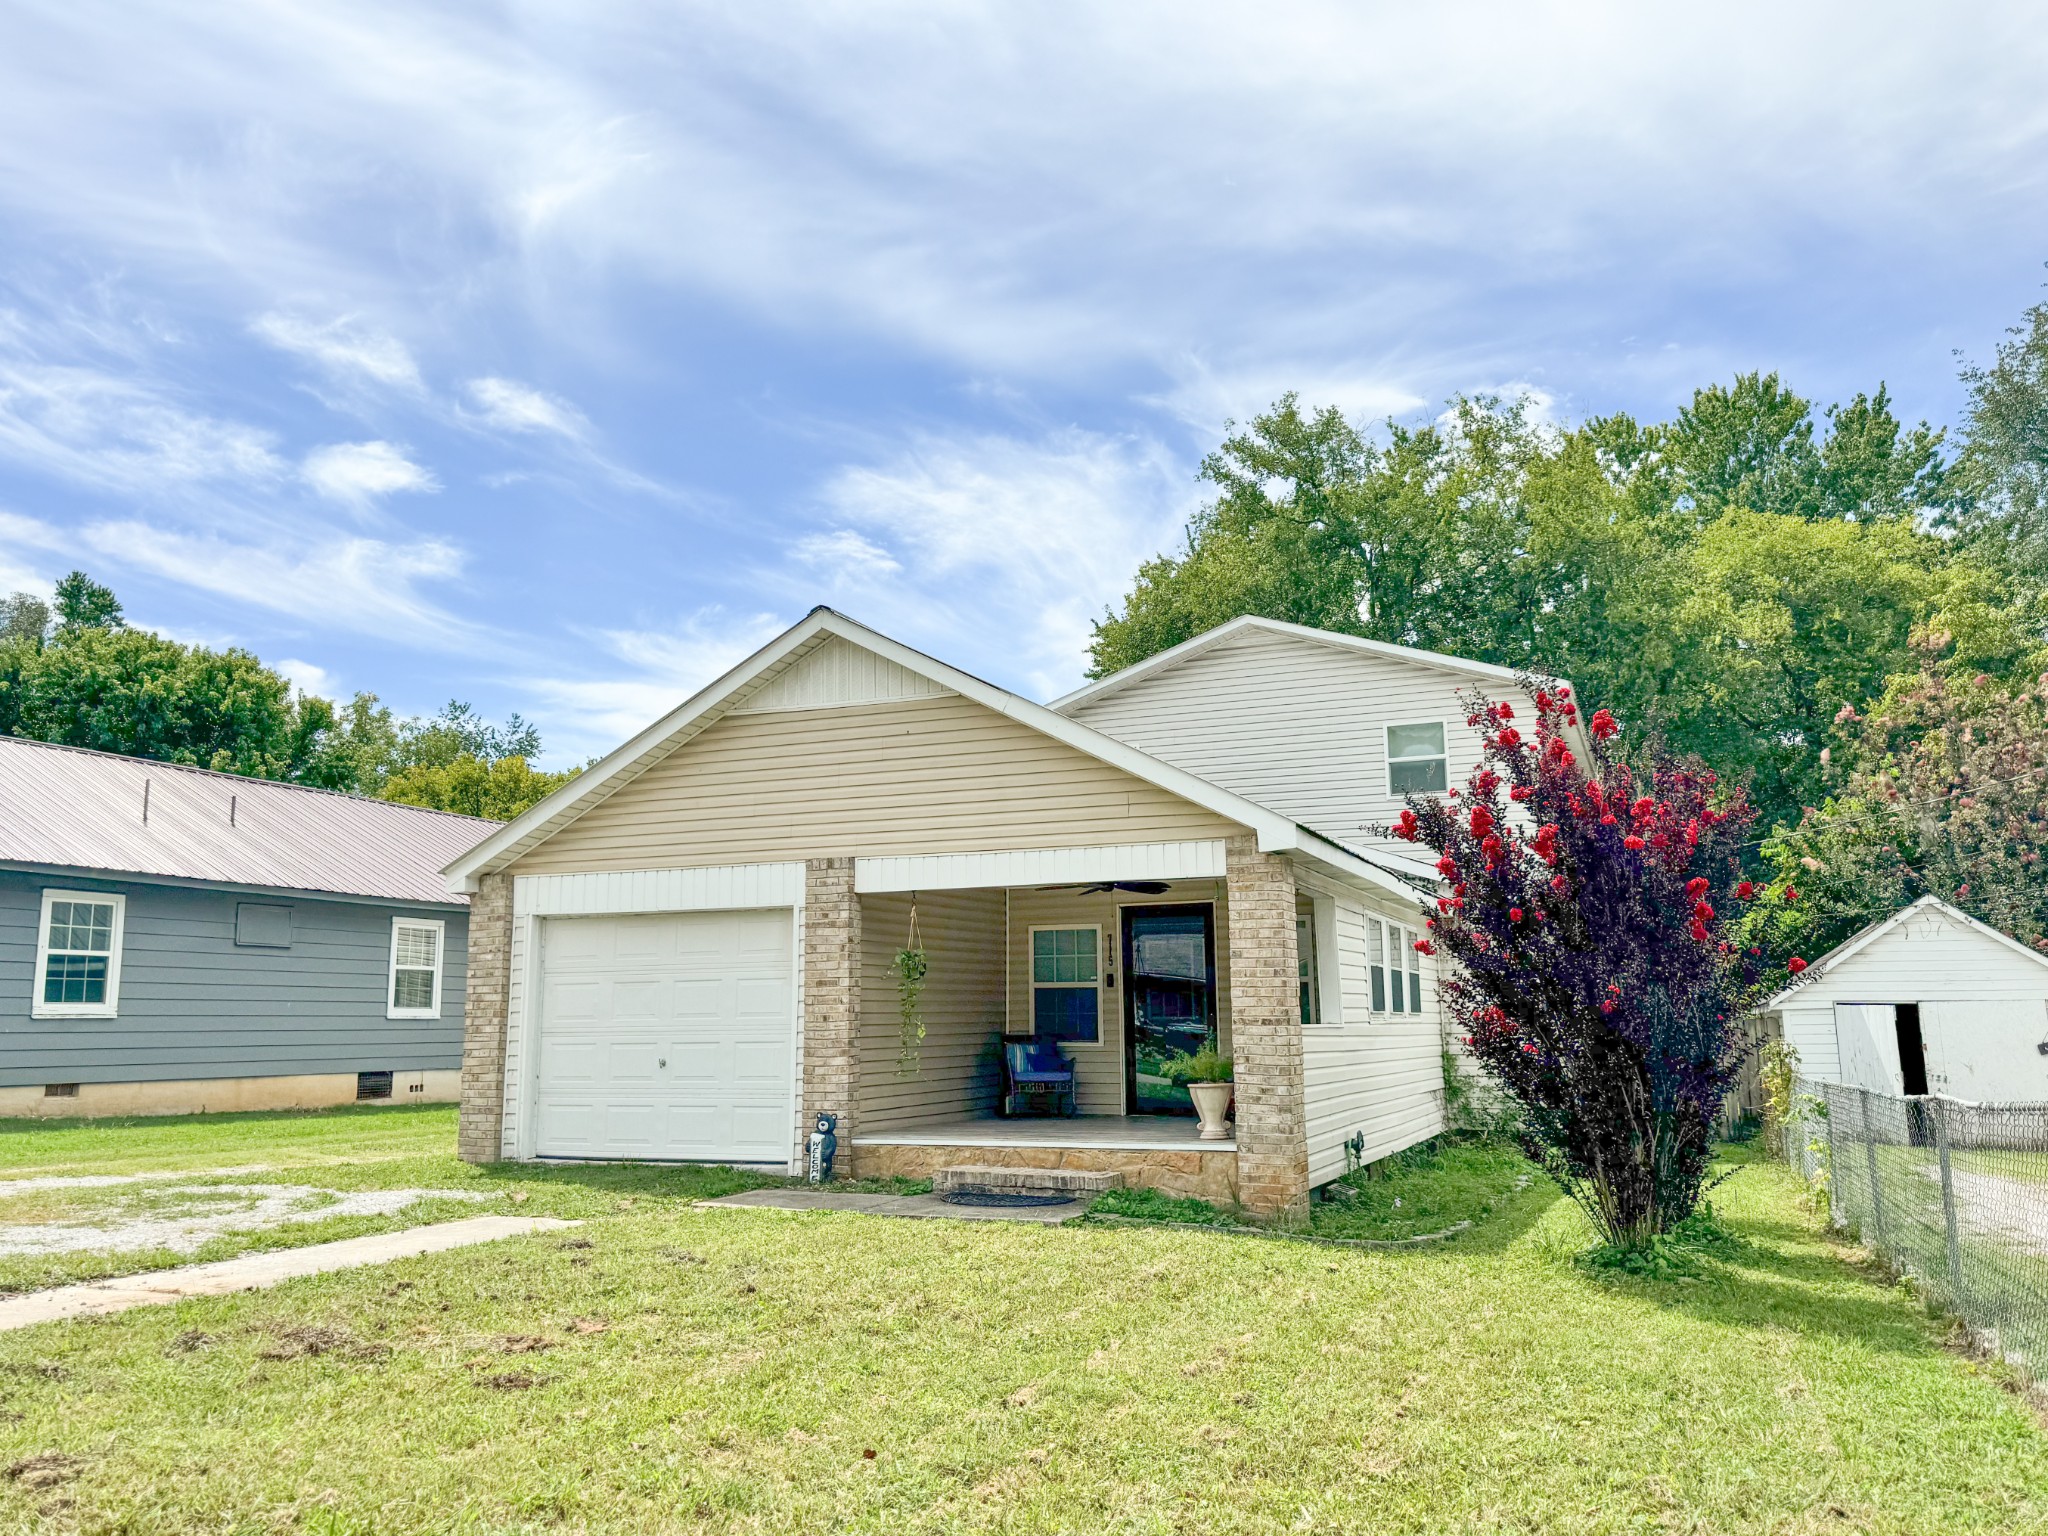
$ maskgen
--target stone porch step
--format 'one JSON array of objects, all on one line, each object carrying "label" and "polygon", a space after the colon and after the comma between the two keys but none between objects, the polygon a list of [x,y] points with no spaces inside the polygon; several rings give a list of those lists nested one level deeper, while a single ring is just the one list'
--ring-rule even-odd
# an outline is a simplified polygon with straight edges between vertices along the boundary
[{"label": "stone porch step", "polygon": [[1043,1168],[1019,1166],[962,1165],[937,1169],[933,1176],[934,1194],[962,1191],[1027,1194],[1091,1195],[1125,1187],[1124,1175],[1118,1171],[1063,1168]]}]

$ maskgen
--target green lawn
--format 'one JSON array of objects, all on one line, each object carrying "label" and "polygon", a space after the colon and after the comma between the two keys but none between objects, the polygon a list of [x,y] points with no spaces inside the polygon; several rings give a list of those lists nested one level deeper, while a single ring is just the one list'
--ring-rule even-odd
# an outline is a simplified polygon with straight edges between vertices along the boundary
[{"label": "green lawn", "polygon": [[[138,1127],[133,1141],[108,1129],[47,1129],[49,1158],[193,1159],[217,1136],[216,1166],[304,1154],[322,1178],[493,1191],[514,1209],[581,1215],[583,1227],[230,1297],[0,1335],[0,1527],[133,1533],[664,1532],[1997,1532],[2048,1530],[2048,1443],[2027,1403],[1986,1370],[1941,1348],[1942,1330],[1902,1291],[1874,1284],[1819,1235],[1782,1170],[1747,1165],[1716,1197],[1737,1242],[1678,1282],[1603,1279],[1573,1262],[1587,1232],[1569,1205],[1541,1191],[1501,1200],[1470,1233],[1410,1251],[1336,1249],[1183,1228],[942,1222],[690,1207],[721,1175],[633,1169],[462,1169],[446,1153],[391,1141],[429,1122],[361,1121],[381,1161],[343,1164],[333,1120]],[[33,1132],[7,1138],[16,1170],[38,1166]]]}]

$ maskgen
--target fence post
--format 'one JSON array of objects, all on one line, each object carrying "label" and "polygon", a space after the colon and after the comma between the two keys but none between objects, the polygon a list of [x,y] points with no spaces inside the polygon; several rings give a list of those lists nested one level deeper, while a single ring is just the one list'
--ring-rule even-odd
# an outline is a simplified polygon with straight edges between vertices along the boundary
[{"label": "fence post", "polygon": [[1867,1090],[1859,1089],[1859,1115],[1863,1137],[1870,1191],[1872,1228],[1876,1239],[1875,1247],[1881,1252],[1887,1247],[1886,1241],[1882,1199],[1871,1110],[1871,1093]]},{"label": "fence post", "polygon": [[1957,1209],[1951,1159],[1951,1144],[1948,1130],[1946,1104],[1943,1100],[1931,1099],[1926,1102],[1934,1118],[1944,1208],[1947,1268],[1953,1308],[1959,1314],[1966,1308]]}]

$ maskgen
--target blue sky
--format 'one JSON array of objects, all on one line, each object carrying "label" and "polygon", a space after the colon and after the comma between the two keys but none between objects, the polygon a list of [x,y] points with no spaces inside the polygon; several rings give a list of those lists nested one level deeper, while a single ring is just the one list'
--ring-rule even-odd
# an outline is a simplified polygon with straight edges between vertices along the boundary
[{"label": "blue sky", "polygon": [[1954,352],[1984,357],[2048,277],[2048,33],[2035,6],[1245,5],[421,5],[14,3],[0,19],[0,588],[40,588],[80,564],[116,588],[137,621],[189,640],[246,645],[324,693],[370,689],[408,713],[457,697],[537,719],[558,762],[606,749],[820,601],[1037,698],[1079,682],[1089,625],[1201,500],[1193,470],[1222,429],[1290,387],[1366,419],[1427,416],[1454,390],[1529,389],[1561,420],[1617,409],[1663,417],[1702,382],[1761,366],[1826,402],[1888,381],[1905,414],[1951,423],[1960,401]]}]

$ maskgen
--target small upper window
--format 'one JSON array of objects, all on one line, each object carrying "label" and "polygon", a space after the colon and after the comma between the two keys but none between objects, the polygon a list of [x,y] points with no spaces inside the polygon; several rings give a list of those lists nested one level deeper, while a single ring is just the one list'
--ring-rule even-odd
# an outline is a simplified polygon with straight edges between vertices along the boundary
[{"label": "small upper window", "polygon": [[1444,724],[1439,723],[1391,725],[1386,728],[1386,748],[1389,792],[1393,795],[1443,793],[1448,787],[1448,767]]},{"label": "small upper window", "polygon": [[441,1011],[444,923],[439,920],[393,918],[391,964],[387,1018],[437,1018]]},{"label": "small upper window", "polygon": [[1098,927],[1037,928],[1031,929],[1033,1009],[1034,1033],[1040,1037],[1079,1043],[1098,1043],[1100,1036],[1099,958],[1101,939]]},{"label": "small upper window", "polygon": [[117,1012],[125,897],[119,894],[52,891],[44,891],[32,1015],[36,1017],[114,1017]]}]

